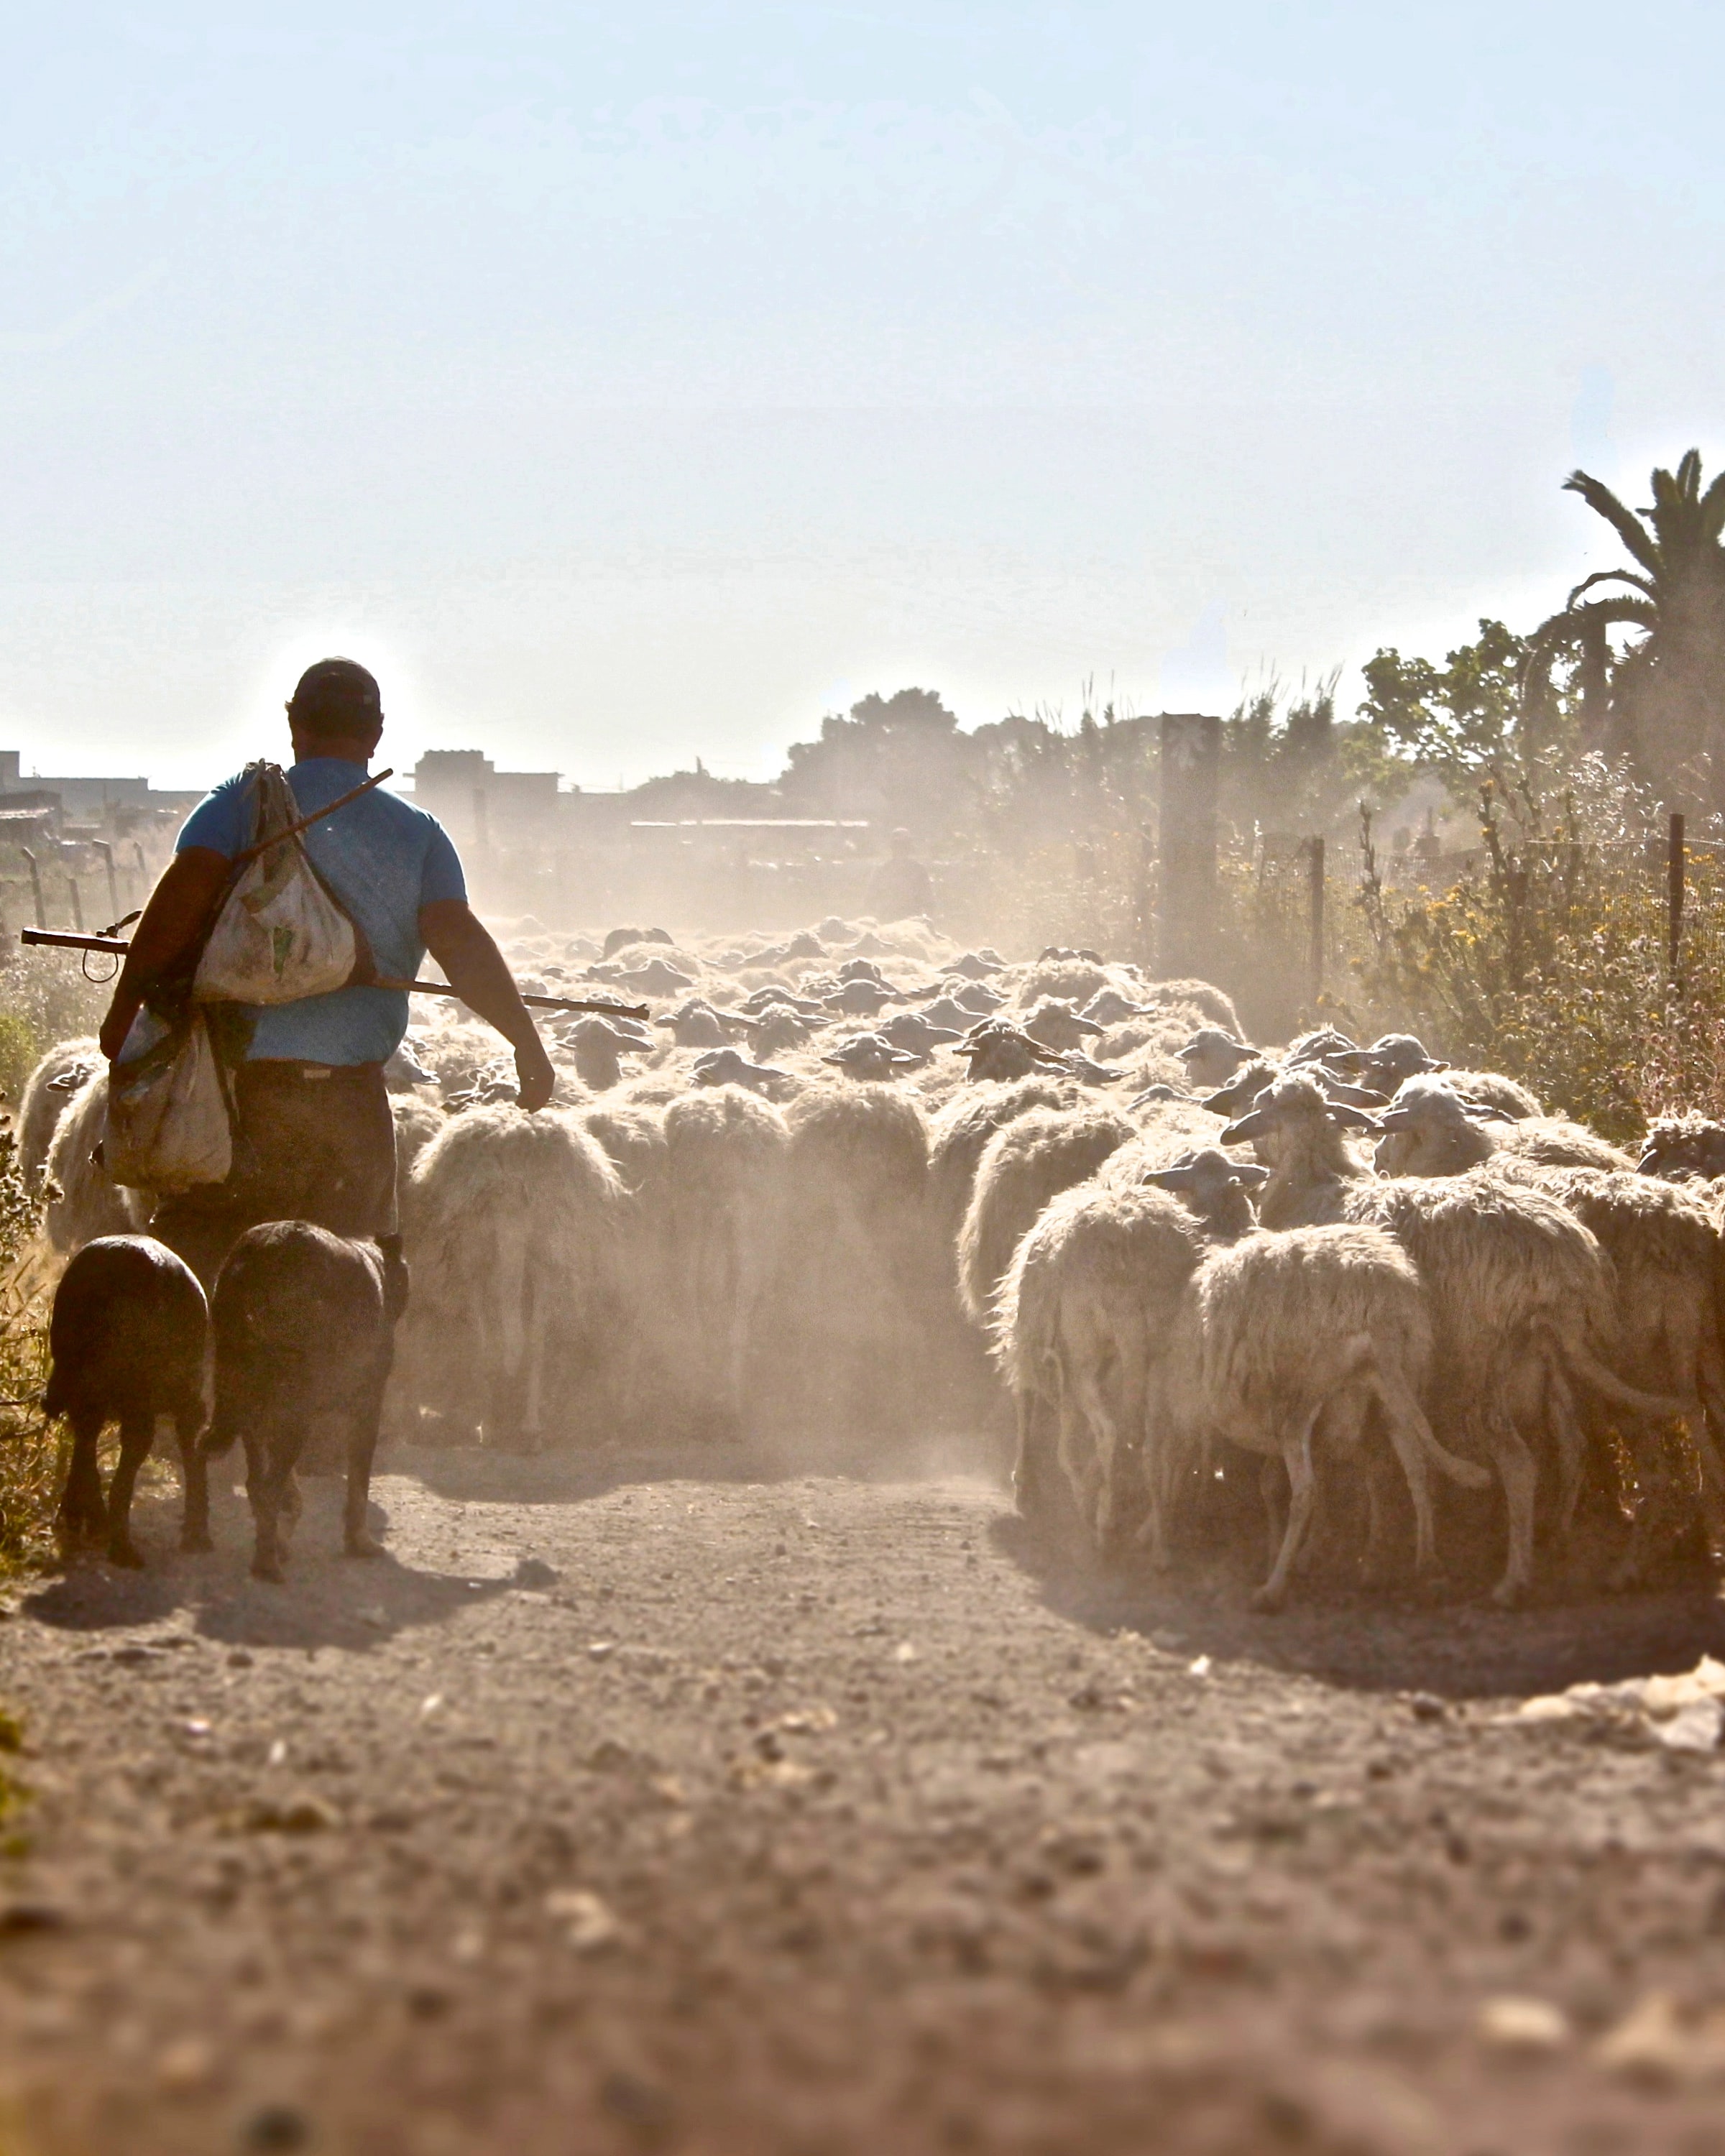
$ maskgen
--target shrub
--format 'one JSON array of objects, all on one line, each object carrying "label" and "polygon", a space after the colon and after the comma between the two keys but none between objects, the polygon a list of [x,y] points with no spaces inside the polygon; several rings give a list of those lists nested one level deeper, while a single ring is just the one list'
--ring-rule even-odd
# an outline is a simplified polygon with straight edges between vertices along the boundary
[{"label": "shrub", "polygon": [[0,1575],[47,1554],[50,1545],[51,1511],[60,1473],[60,1443],[37,1405],[46,1379],[47,1327],[51,1284],[50,1262],[39,1237],[41,1202],[24,1189],[11,1133],[0,1134]]}]

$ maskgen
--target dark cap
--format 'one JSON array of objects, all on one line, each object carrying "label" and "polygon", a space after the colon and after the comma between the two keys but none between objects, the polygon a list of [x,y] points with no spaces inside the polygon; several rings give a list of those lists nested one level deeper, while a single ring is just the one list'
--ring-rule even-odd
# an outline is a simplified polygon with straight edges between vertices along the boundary
[{"label": "dark cap", "polygon": [[291,720],[306,733],[327,737],[367,732],[382,722],[381,694],[375,676],[357,662],[338,656],[316,661],[302,674],[286,709]]}]

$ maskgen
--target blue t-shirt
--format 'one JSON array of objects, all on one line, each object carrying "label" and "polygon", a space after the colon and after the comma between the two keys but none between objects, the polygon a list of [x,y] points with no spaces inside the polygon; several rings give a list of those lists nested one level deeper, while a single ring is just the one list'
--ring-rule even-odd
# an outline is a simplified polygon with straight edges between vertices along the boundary
[{"label": "blue t-shirt", "polygon": [[[379,975],[413,978],[425,953],[417,918],[423,905],[467,896],[460,863],[450,839],[435,818],[379,788],[311,826],[301,836],[310,860],[367,938]],[[385,1061],[401,1043],[408,1023],[408,998],[401,992],[359,986],[273,1007],[249,1007],[254,1021],[248,1060],[293,1060],[338,1065]],[[255,798],[243,773],[219,785],[194,809],[178,835],[176,851],[203,847],[232,859],[252,844]],[[309,757],[292,766],[286,777],[302,814],[311,813],[362,783],[367,775],[362,765],[333,757]]]}]

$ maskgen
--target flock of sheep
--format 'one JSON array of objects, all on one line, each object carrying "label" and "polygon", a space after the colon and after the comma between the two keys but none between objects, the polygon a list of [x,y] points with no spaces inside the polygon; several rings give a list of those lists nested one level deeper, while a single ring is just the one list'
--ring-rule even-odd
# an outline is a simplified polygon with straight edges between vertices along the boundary
[{"label": "flock of sheep", "polygon": [[[617,930],[599,944],[531,932],[505,945],[525,988],[619,1002],[562,1029],[553,1105],[522,1116],[495,1035],[453,1007],[434,1013],[393,1069],[408,1302],[397,1330],[385,1427],[419,1441],[513,1445],[746,1431],[816,1457],[831,1437],[986,1429],[1013,1404],[1019,1507],[1085,1549],[1164,1566],[1269,1524],[1266,1607],[1314,1565],[1373,1580],[1494,1578],[1500,1603],[1576,1578],[1582,1550],[1620,1585],[1681,1552],[1708,1559],[1723,1500],[1721,1211],[1725,1131],[1693,1119],[1655,1125],[1640,1164],[1494,1073],[1445,1070],[1406,1035],[1363,1047],[1326,1030],[1273,1054],[1246,1048],[1228,997],[1203,981],[1159,981],[1087,951],[1052,950],[1022,964],[957,948],[917,921],[883,928],[829,920],[796,937],[675,944],[660,931]],[[91,1042],[67,1041],[43,1060],[18,1111],[21,1163],[48,1180],[47,1234],[61,1253],[146,1225],[148,1199],[114,1188],[94,1159],[105,1083]],[[294,1504],[290,1462],[275,1502]]]}]

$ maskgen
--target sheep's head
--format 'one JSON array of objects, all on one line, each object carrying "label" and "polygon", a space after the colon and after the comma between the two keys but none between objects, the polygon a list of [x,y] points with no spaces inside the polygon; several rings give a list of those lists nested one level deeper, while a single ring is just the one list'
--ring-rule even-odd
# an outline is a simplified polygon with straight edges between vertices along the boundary
[{"label": "sheep's head", "polygon": [[871,976],[851,978],[843,981],[835,993],[823,998],[827,1009],[842,1015],[872,1017],[888,1003],[899,999],[896,993]]},{"label": "sheep's head", "polygon": [[1259,1163],[1237,1162],[1214,1147],[1188,1153],[1163,1169],[1147,1172],[1140,1180],[1176,1194],[1214,1236],[1232,1239],[1248,1231],[1255,1223],[1250,1194],[1269,1178],[1270,1170]]},{"label": "sheep's head", "polygon": [[726,1047],[698,1056],[691,1067],[691,1079],[696,1086],[709,1087],[735,1084],[770,1098],[777,1083],[787,1080],[789,1074],[776,1068],[751,1064],[738,1050]]},{"label": "sheep's head", "polygon": [[1132,1017],[1147,1014],[1156,1007],[1153,1004],[1135,1002],[1114,988],[1110,987],[1096,991],[1080,1014],[1085,1019],[1096,1021],[1101,1028],[1112,1027]]},{"label": "sheep's head", "polygon": [[707,1049],[722,1046],[725,1042],[725,1030],[717,1014],[706,1003],[691,999],[654,1022],[671,1030],[673,1040],[678,1047]]},{"label": "sheep's head", "polygon": [[1314,1076],[1299,1071],[1284,1075],[1259,1094],[1249,1111],[1224,1129],[1219,1140],[1224,1146],[1250,1142],[1259,1161],[1275,1169],[1315,1147],[1327,1151],[1337,1143],[1338,1133],[1349,1130],[1376,1131],[1378,1126],[1362,1110],[1330,1098]]},{"label": "sheep's head", "polygon": [[1290,1045],[1284,1060],[1286,1068],[1327,1060],[1337,1061],[1343,1056],[1360,1053],[1356,1044],[1334,1027],[1326,1027],[1296,1038]]},{"label": "sheep's head", "polygon": [[1253,1062],[1255,1052],[1219,1027],[1201,1028],[1175,1055],[1185,1064],[1194,1085],[1211,1088],[1226,1086],[1243,1065]]},{"label": "sheep's head", "polygon": [[1671,1180],[1708,1179],[1725,1174],[1725,1124],[1692,1114],[1656,1118],[1651,1122],[1642,1154],[1636,1165],[1640,1172]]},{"label": "sheep's head", "polygon": [[1199,1106],[1230,1120],[1253,1106],[1260,1094],[1274,1084],[1279,1074],[1276,1065],[1260,1057],[1253,1060],[1227,1085],[1199,1101]]},{"label": "sheep's head", "polygon": [[916,1055],[896,1050],[878,1034],[866,1033],[853,1036],[839,1048],[822,1056],[822,1062],[855,1079],[873,1082],[892,1079],[923,1060]]},{"label": "sheep's head", "polygon": [[1065,1070],[1060,1057],[1007,1022],[992,1019],[975,1026],[951,1051],[970,1062],[969,1077],[974,1080],[1011,1082],[1027,1076],[1038,1067]]},{"label": "sheep's head", "polygon": [[1449,1066],[1430,1056],[1418,1038],[1406,1034],[1386,1034],[1368,1048],[1341,1053],[1327,1059],[1354,1075],[1360,1085],[1393,1097],[1410,1078],[1438,1074]]},{"label": "sheep's head", "polygon": [[1500,1111],[1466,1100],[1440,1076],[1421,1075],[1408,1079],[1378,1121],[1384,1135],[1375,1152],[1375,1165],[1383,1174],[1430,1177],[1462,1173],[1489,1156],[1492,1141],[1479,1127],[1487,1120],[1502,1120]]},{"label": "sheep's head", "polygon": [[879,1028],[880,1036],[893,1047],[925,1060],[937,1047],[947,1045],[963,1037],[962,1029],[934,1024],[921,1013],[906,1012],[896,1014]]},{"label": "sheep's head", "polygon": [[1099,1035],[1106,1029],[1096,1020],[1079,1015],[1070,1001],[1046,997],[1040,999],[1022,1028],[1030,1038],[1058,1052],[1081,1049],[1086,1038]]}]

